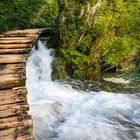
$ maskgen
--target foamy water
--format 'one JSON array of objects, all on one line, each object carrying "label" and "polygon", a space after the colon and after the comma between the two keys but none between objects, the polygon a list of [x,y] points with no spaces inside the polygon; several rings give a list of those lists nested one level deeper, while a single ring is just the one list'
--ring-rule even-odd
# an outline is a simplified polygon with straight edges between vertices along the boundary
[{"label": "foamy water", "polygon": [[69,85],[65,85],[61,83],[57,82],[53,82],[51,79],[51,63],[54,58],[50,55],[52,50],[45,48],[41,41],[38,42],[39,50],[33,50],[31,55],[28,59],[27,64],[27,79],[26,83],[28,90],[28,100],[30,107],[29,113],[32,115],[35,140],[140,140],[140,98],[134,95],[121,94],[109,93],[103,91],[101,92],[86,92],[74,89]]}]

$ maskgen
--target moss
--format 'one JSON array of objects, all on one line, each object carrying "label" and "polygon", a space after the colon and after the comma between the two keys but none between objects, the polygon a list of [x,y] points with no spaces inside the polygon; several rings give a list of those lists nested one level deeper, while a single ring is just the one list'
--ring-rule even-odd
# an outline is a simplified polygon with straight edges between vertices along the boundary
[{"label": "moss", "polygon": [[112,92],[112,88],[108,86],[106,86],[105,89],[105,91],[110,92]]},{"label": "moss", "polygon": [[75,70],[73,73],[73,77],[75,78],[79,78],[83,75],[83,71],[81,70]]},{"label": "moss", "polygon": [[65,61],[61,58],[57,58],[53,61],[52,66],[53,69],[52,74],[52,80],[63,79],[65,79],[67,77],[66,66]]}]

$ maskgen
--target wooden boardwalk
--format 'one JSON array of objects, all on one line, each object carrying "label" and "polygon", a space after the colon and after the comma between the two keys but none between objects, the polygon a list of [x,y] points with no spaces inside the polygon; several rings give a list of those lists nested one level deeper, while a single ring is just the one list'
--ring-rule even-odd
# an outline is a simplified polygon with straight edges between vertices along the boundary
[{"label": "wooden boardwalk", "polygon": [[32,123],[32,119],[30,115],[28,115],[29,106],[28,106],[26,94],[27,94],[27,90],[25,86],[26,76],[26,61],[28,56],[29,56],[31,49],[33,46],[37,41],[41,32],[42,32],[47,29],[29,29],[27,30],[23,30],[7,32],[1,35],[0,38],[0,140],[32,140],[33,138]]}]

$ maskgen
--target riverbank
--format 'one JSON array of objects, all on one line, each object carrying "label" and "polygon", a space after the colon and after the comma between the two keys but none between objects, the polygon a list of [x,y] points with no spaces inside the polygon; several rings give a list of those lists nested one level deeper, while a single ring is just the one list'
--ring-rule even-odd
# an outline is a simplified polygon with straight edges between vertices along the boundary
[{"label": "riverbank", "polygon": [[64,80],[58,80],[65,84],[70,84],[73,88],[86,91],[95,91],[97,92],[103,90],[109,92],[122,93],[135,94],[139,96],[140,96],[140,72],[138,71],[129,71],[131,72],[123,73],[124,74],[116,73],[107,73],[103,74],[102,78],[97,79],[96,81],[92,80],[81,80],[73,79],[69,77],[68,77]]}]

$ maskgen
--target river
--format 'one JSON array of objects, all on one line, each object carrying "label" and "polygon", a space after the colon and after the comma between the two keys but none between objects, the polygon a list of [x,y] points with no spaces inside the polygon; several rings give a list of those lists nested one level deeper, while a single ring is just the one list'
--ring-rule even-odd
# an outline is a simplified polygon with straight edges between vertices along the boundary
[{"label": "river", "polygon": [[93,92],[95,91],[84,91],[76,89],[73,89],[71,85],[61,83],[61,82],[51,80],[51,74],[52,70],[51,67],[51,63],[53,60],[53,56],[51,56],[51,50],[46,48],[40,40],[38,43],[38,50],[33,49],[30,57],[28,58],[26,71],[27,73],[27,79],[26,84],[28,91],[28,100],[30,107],[29,113],[32,115],[33,121],[33,128],[34,132],[35,140],[140,140],[140,98],[134,94],[125,94],[119,93],[119,94],[104,92],[106,91]]}]

